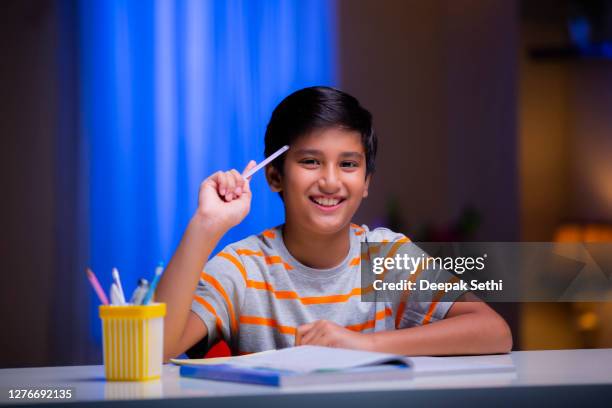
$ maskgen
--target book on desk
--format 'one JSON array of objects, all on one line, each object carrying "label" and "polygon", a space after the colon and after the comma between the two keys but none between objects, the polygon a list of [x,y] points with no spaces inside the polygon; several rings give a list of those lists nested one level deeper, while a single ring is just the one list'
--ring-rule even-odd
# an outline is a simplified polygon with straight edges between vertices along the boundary
[{"label": "book on desk", "polygon": [[212,359],[182,360],[175,359],[170,361],[181,366],[180,376],[203,379],[247,383],[282,387],[369,381],[393,381],[409,379],[416,375],[511,371],[515,369],[509,356],[496,356],[492,359],[476,362],[454,357],[408,357],[390,354],[313,346],[300,346],[291,348],[261,352],[243,356]]}]

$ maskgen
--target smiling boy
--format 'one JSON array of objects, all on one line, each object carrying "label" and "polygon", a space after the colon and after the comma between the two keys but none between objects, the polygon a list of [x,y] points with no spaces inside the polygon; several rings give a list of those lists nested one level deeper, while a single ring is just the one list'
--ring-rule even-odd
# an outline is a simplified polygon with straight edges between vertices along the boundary
[{"label": "smiling boy", "polygon": [[[414,300],[401,304],[389,302],[361,302],[360,264],[362,242],[408,242],[406,237],[383,228],[372,230],[352,224],[351,220],[368,191],[374,170],[377,142],[370,114],[351,96],[333,88],[314,87],[300,90],[285,98],[273,112],[265,136],[266,156],[284,145],[290,145],[289,152],[266,167],[266,177],[272,190],[279,193],[285,206],[285,224],[228,246],[207,262],[212,250],[227,231],[242,221],[249,211],[251,203],[249,184],[238,171],[218,172],[206,179],[200,187],[198,208],[158,286],[157,300],[168,303],[164,331],[164,360],[179,355],[204,338],[210,347],[222,338],[227,341],[235,355],[303,344],[360,349],[410,355],[436,355],[501,353],[510,351],[512,341],[508,326],[500,316],[482,302],[446,302]],[[252,160],[244,171],[254,167]]]}]

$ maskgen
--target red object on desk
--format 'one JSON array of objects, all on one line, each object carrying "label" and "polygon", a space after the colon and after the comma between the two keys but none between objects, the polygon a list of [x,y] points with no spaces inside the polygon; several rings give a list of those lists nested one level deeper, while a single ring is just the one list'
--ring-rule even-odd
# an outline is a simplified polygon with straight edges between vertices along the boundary
[{"label": "red object on desk", "polygon": [[229,347],[225,341],[221,341],[216,344],[206,353],[205,358],[220,357],[226,357],[231,356],[231,352],[229,348]]}]

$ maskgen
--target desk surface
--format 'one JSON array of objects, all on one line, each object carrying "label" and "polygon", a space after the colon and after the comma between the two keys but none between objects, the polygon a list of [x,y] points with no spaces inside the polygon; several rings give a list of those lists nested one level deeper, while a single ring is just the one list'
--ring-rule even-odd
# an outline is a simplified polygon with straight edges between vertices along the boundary
[{"label": "desk surface", "polygon": [[[543,403],[571,404],[575,402],[612,406],[612,349],[589,350],[527,351],[510,353],[516,370],[512,372],[449,375],[422,375],[405,381],[357,383],[280,389],[271,387],[200,380],[180,377],[177,366],[165,364],[161,380],[138,383],[132,382],[105,382],[102,366],[80,366],[4,369],[0,370],[0,404],[12,404],[20,401],[8,400],[8,389],[44,387],[58,388],[71,387],[75,395],[73,402],[85,405],[116,406],[119,400],[133,400],[131,406],[160,406],[164,404],[175,406],[233,406],[268,407],[272,404],[290,405],[294,408],[304,406],[320,408],[327,406],[339,407],[372,404],[405,404],[407,400],[425,402],[429,407],[464,402],[512,406],[522,402],[533,402],[541,399]],[[477,360],[488,356],[460,357]]]}]

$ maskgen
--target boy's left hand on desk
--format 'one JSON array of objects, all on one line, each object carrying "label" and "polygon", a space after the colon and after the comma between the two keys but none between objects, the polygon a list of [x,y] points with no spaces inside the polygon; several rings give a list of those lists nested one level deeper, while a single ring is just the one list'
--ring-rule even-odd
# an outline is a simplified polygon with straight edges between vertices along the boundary
[{"label": "boy's left hand on desk", "polygon": [[366,334],[350,330],[333,322],[325,320],[319,320],[315,322],[299,326],[296,331],[295,342],[295,346],[304,345],[313,345],[331,347],[367,350],[372,350],[372,338]]}]

